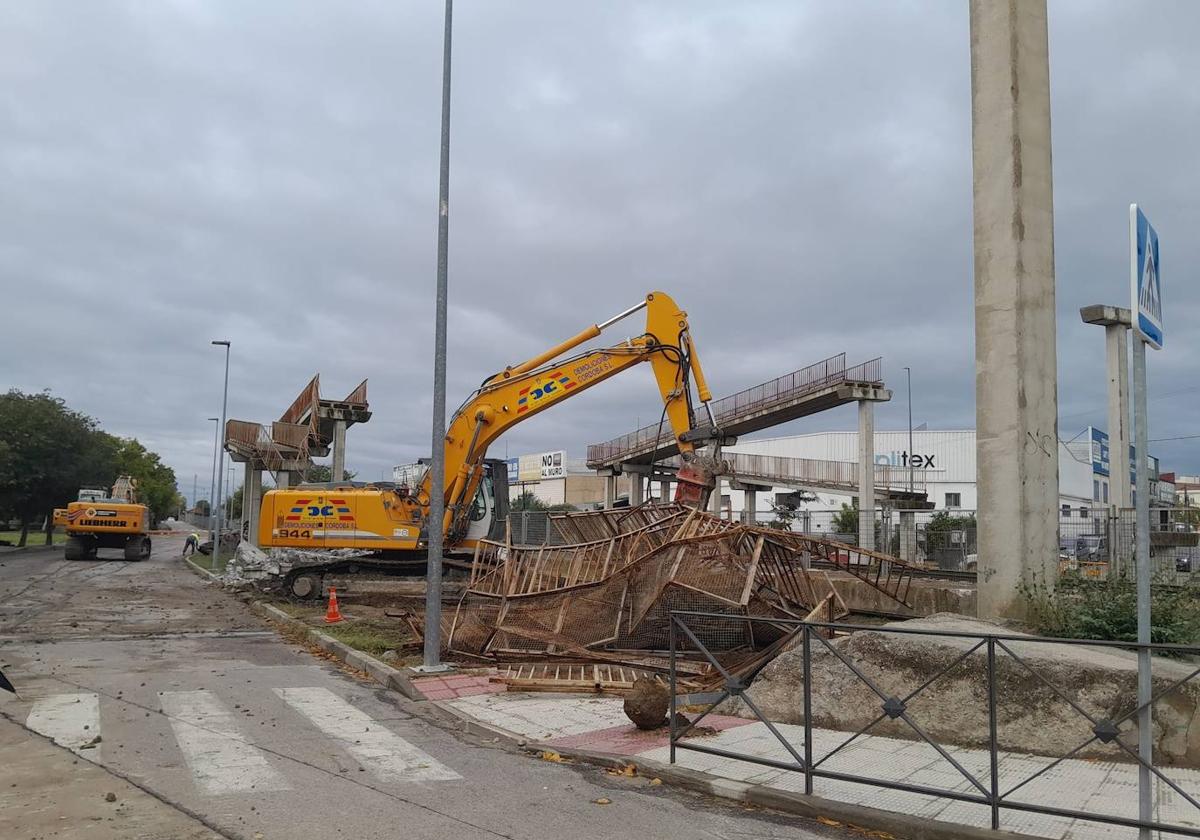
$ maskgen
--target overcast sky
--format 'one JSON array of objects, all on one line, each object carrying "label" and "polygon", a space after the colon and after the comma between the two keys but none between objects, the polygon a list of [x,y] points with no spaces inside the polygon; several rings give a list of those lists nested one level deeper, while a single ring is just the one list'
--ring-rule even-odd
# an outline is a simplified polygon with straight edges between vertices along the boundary
[{"label": "overcast sky", "polygon": [[[935,429],[974,427],[969,48],[966,2],[558,2],[461,0],[456,4],[451,199],[449,390],[451,409],[481,380],[662,288],[686,307],[713,392],[722,396],[844,351],[852,363],[881,355],[895,399],[877,411],[878,429],[906,427],[903,365],[913,366],[914,420]],[[390,476],[390,466],[429,453],[442,3],[177,0],[173,2],[8,0],[0,17],[0,387],[51,391],[118,434],[135,436],[164,456],[190,498],[193,473],[207,487],[223,366],[214,337],[233,341],[229,416],[269,423],[319,370],[326,396],[340,398],[367,377],[373,421],[349,432],[348,466],[369,480]],[[1140,202],[1161,234],[1167,349],[1150,357],[1151,438],[1200,434],[1198,239],[1200,180],[1200,3],[1050,0],[1058,322],[1060,437],[1069,439],[1088,423],[1106,427],[1102,331],[1079,323],[1078,307],[1098,301],[1128,305],[1127,203]],[[649,370],[637,369],[514,429],[494,454],[566,449],[571,453],[658,419],[661,407]],[[1153,444],[1166,469],[1200,473],[1200,439]],[[855,428],[853,410],[844,409],[779,428],[773,433]]]}]

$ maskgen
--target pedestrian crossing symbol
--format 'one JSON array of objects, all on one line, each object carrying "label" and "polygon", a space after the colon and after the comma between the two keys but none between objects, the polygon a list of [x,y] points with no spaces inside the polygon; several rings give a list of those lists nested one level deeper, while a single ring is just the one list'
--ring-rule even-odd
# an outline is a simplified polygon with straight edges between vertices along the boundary
[{"label": "pedestrian crossing symbol", "polygon": [[1135,315],[1135,327],[1147,344],[1156,349],[1161,349],[1164,337],[1162,312],[1159,246],[1157,233],[1135,203],[1130,208],[1130,232],[1132,308]]}]

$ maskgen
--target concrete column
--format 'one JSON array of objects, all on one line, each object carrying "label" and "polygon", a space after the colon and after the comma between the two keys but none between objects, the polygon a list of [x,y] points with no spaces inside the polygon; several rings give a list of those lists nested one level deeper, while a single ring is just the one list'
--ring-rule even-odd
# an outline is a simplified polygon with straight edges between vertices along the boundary
[{"label": "concrete column", "polygon": [[1130,471],[1129,454],[1130,444],[1129,405],[1128,336],[1129,330],[1126,325],[1106,325],[1106,360],[1108,383],[1109,485],[1109,503],[1124,508],[1132,506],[1132,487],[1129,479]]},{"label": "concrete column", "polygon": [[281,470],[275,474],[276,484],[277,489],[288,489],[291,485],[291,472]]},{"label": "concrete column", "polygon": [[858,405],[859,428],[858,433],[859,511],[859,546],[868,549],[875,549],[874,423],[874,403],[867,400],[859,400]]},{"label": "concrete column", "polygon": [[243,521],[248,523],[248,541],[253,545],[258,546],[258,530],[262,499],[262,472],[252,462],[246,461],[245,466],[243,489],[242,514]]},{"label": "concrete column", "polygon": [[900,510],[899,515],[899,533],[900,537],[899,556],[902,561],[915,564],[917,558],[916,521],[915,512],[910,510]]},{"label": "concrete column", "polygon": [[334,432],[332,444],[332,458],[331,479],[334,483],[344,481],[345,471],[345,452],[346,430],[347,426],[345,420],[337,420],[334,424]]},{"label": "concrete column", "polygon": [[753,486],[746,486],[744,490],[744,507],[742,517],[743,524],[756,524],[757,512],[757,487]]},{"label": "concrete column", "polygon": [[618,479],[616,474],[604,476],[604,509],[611,510],[614,508],[617,495],[617,483]]},{"label": "concrete column", "polygon": [[644,486],[644,480],[642,475],[638,473],[629,473],[630,483],[630,503],[631,507],[642,505],[645,501]]},{"label": "concrete column", "polygon": [[660,502],[664,504],[671,501],[670,489],[671,485],[669,480],[662,480],[659,484],[659,492]]},{"label": "concrete column", "polygon": [[1058,468],[1056,338],[1048,44],[1046,0],[998,3],[991,0],[970,0],[973,149],[975,334],[977,424],[979,615],[986,618],[1021,617],[1024,605],[1018,593],[1021,582],[1054,586],[1058,549]]}]

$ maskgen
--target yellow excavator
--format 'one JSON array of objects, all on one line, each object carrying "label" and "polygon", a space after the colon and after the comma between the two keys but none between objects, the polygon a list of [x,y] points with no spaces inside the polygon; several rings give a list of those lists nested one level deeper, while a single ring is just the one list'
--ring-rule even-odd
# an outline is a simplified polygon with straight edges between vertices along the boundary
[{"label": "yellow excavator", "polygon": [[[681,458],[675,501],[703,509],[715,484],[716,455],[702,456],[697,448],[712,441],[719,447],[721,436],[710,407],[711,395],[692,342],[686,313],[666,294],[656,291],[634,306],[600,324],[595,324],[539,355],[488,377],[453,415],[445,439],[446,486],[433,489],[428,470],[414,469],[412,483],[357,486],[345,483],[302,486],[265,493],[258,532],[260,546],[317,549],[351,548],[379,552],[384,560],[424,562],[431,493],[443,492],[447,509],[442,526],[447,554],[471,553],[479,539],[502,535],[507,506],[507,483],[503,462],[485,458],[490,445],[509,428],[644,361],[650,363],[664,404],[663,420],[669,421]],[[564,359],[563,354],[600,335],[606,329],[643,309],[647,312],[644,332],[612,346],[584,351]],[[302,568],[293,568],[284,587],[300,598],[319,593],[319,578]],[[698,424],[692,397],[692,384],[706,414]],[[364,560],[339,565],[363,567]]]},{"label": "yellow excavator", "polygon": [[121,549],[126,560],[135,561],[147,559],[151,552],[149,507],[137,502],[136,480],[128,476],[120,476],[110,490],[86,488],[80,489],[77,500],[68,504],[64,516],[67,539],[64,546],[66,560],[95,560],[98,548]]}]

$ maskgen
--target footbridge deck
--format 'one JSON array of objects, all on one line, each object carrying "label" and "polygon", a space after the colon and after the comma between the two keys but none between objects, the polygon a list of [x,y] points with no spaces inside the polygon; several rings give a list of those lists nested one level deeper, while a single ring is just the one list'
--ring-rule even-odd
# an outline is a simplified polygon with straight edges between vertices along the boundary
[{"label": "footbridge deck", "polygon": [[[882,381],[882,359],[878,358],[847,368],[845,354],[841,353],[817,363],[713,402],[711,406],[718,426],[728,437],[747,434],[842,405],[863,401],[887,401],[892,396]],[[607,442],[588,446],[587,466],[592,469],[612,468],[622,464],[650,464],[678,453],[677,441],[669,425],[660,426],[656,423]]]}]

